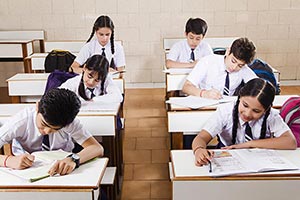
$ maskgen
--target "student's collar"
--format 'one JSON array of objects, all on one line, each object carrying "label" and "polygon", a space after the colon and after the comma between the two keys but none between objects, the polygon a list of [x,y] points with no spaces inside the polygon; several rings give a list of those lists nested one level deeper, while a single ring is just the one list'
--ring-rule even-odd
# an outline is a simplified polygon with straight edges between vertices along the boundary
[{"label": "student's collar", "polygon": [[[241,126],[241,127],[245,127],[247,122],[244,122],[239,116],[239,122]],[[254,125],[255,121],[256,120],[251,120],[253,121],[248,121],[249,126],[252,127]]]}]

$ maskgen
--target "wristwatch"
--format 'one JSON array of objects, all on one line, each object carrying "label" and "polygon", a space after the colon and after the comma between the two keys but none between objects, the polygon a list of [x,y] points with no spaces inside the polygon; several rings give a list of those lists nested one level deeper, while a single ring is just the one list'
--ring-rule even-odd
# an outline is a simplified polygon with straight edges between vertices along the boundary
[{"label": "wristwatch", "polygon": [[80,158],[78,154],[73,153],[69,155],[66,157],[70,157],[71,158],[74,163],[75,161],[76,166],[74,167],[77,168],[80,166]]}]

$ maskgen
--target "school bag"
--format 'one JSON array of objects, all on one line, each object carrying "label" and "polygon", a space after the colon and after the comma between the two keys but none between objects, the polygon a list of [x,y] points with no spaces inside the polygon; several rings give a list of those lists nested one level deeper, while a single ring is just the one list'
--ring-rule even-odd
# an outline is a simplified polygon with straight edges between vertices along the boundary
[{"label": "school bag", "polygon": [[256,59],[249,65],[249,69],[250,68],[254,71],[257,76],[266,80],[271,83],[275,87],[276,91],[275,91],[277,96],[278,95],[280,94],[280,87],[276,80],[275,76],[271,67],[265,62],[260,59]]},{"label": "school bag", "polygon": [[54,71],[56,69],[58,70],[67,72],[69,69],[69,68],[73,62],[76,57],[76,56],[69,52],[70,51],[60,50],[52,50],[46,57],[44,65],[45,68],[45,72],[49,73]]},{"label": "school bag", "polygon": [[78,75],[78,74],[71,72],[66,72],[58,70],[54,70],[54,71],[50,73],[47,79],[47,81],[45,90],[44,94],[45,93],[49,90],[53,88],[57,88],[58,87],[63,83],[69,79],[74,77]]},{"label": "school bag", "polygon": [[289,126],[295,137],[297,142],[297,147],[300,147],[300,97],[291,97],[285,102],[280,110],[280,114],[283,119],[287,124]]}]

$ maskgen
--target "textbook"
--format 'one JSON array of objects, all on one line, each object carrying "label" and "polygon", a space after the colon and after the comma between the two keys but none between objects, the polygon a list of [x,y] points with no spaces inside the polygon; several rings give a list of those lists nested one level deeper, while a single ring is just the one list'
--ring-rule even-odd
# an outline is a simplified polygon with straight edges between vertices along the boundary
[{"label": "textbook", "polygon": [[281,156],[276,150],[266,149],[235,149],[233,150],[214,150],[214,155],[211,161],[211,166],[208,165],[207,167],[211,168],[209,175],[214,177],[225,176],[236,174],[254,173],[258,173],[276,171],[295,170],[300,169],[288,160]]},{"label": "textbook", "polygon": [[16,176],[22,179],[26,180],[30,182],[34,182],[50,176],[48,172],[51,167],[56,161],[56,160],[60,160],[66,157],[70,154],[70,152],[66,152],[62,150],[57,150],[55,151],[42,151],[34,152],[31,154],[35,156],[35,159],[33,164],[34,165],[29,168],[24,169],[20,170],[13,169],[0,167],[1,170]]},{"label": "textbook", "polygon": [[193,109],[197,109],[203,107],[216,105],[233,101],[237,98],[235,97],[229,96],[225,96],[221,99],[215,100],[217,99],[211,99],[193,96],[191,94],[190,96],[184,97],[173,97],[166,101],[166,103],[173,104],[184,107],[192,108]]}]

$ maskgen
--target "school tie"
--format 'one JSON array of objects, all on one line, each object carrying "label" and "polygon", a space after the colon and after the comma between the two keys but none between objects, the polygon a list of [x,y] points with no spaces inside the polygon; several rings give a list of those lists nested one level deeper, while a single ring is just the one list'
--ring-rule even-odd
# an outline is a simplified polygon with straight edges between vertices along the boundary
[{"label": "school tie", "polygon": [[101,55],[105,57],[106,57],[105,50],[105,48],[102,48],[102,54]]},{"label": "school tie", "polygon": [[95,97],[94,90],[96,88],[86,88],[91,92],[90,99],[93,99],[91,98]]},{"label": "school tie", "polygon": [[229,73],[230,72],[226,71],[227,75],[226,74],[225,84],[223,92],[223,95],[225,95],[229,96]]},{"label": "school tie", "polygon": [[194,49],[191,49],[190,60],[195,61]]},{"label": "school tie", "polygon": [[250,127],[248,122],[246,122],[245,125],[246,125],[245,128],[245,134],[246,132],[245,136],[245,140],[247,141],[251,141],[253,138],[252,134],[251,127]]},{"label": "school tie", "polygon": [[50,147],[49,136],[47,133],[47,135],[43,135],[42,148],[43,151],[50,151]]}]

